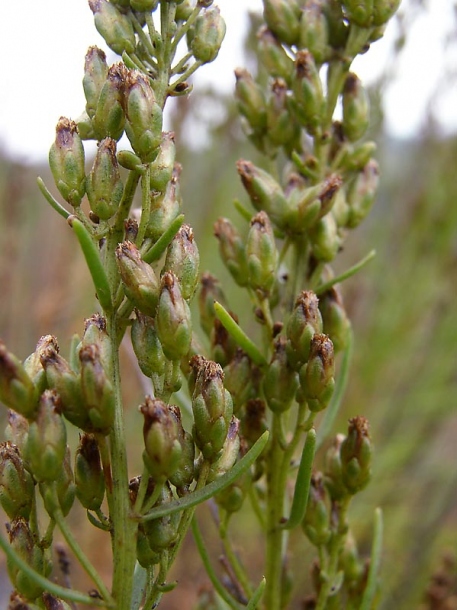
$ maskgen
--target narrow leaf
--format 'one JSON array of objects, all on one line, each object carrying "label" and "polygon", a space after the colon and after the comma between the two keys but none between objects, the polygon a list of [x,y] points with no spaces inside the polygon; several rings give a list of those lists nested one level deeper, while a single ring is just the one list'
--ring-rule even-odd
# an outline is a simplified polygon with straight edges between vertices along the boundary
[{"label": "narrow leaf", "polygon": [[231,484],[252,465],[261,453],[266,445],[268,440],[269,432],[265,431],[252,447],[240,461],[236,463],[232,469],[223,475],[199,490],[172,502],[153,508],[150,512],[139,519],[142,522],[148,521],[169,515],[197,505],[209,499]]},{"label": "narrow leaf", "polygon": [[153,246],[144,254],[142,256],[143,260],[149,264],[159,259],[162,255],[177,233],[184,222],[184,215],[182,214],[175,218]]},{"label": "narrow leaf", "polygon": [[214,304],[214,308],[216,316],[230,335],[231,335],[237,344],[248,354],[255,364],[262,366],[267,366],[268,363],[263,355],[257,347],[219,302],[215,300]]},{"label": "narrow leaf", "polygon": [[266,583],[265,577],[263,577],[260,583],[257,588],[254,592],[246,607],[246,610],[256,610],[257,606],[259,603],[263,595],[265,589]]},{"label": "narrow leaf", "polygon": [[320,295],[324,293],[331,288],[336,284],[340,283],[345,280],[354,275],[361,269],[370,261],[374,258],[376,254],[376,250],[371,250],[364,258],[341,274],[318,286],[315,291],[316,295]]},{"label": "narrow leaf", "polygon": [[312,468],[314,458],[316,442],[316,432],[313,427],[308,433],[303,449],[299,467],[296,480],[294,493],[289,520],[282,526],[286,529],[292,529],[301,523],[305,515],[308,501]]},{"label": "narrow leaf", "polygon": [[70,216],[70,213],[54,198],[45,185],[41,177],[38,177],[37,180],[38,187],[45,198],[54,210],[66,219]]},{"label": "narrow leaf", "polygon": [[79,242],[88,266],[96,291],[98,299],[102,308],[107,312],[112,311],[112,305],[110,288],[108,280],[100,258],[98,249],[91,236],[81,221],[74,216],[70,216],[68,221],[74,232]]},{"label": "narrow leaf", "polygon": [[141,566],[137,561],[135,566],[133,584],[133,590],[131,603],[130,610],[138,610],[141,606],[144,596],[146,586],[147,582],[147,573],[146,569]]},{"label": "narrow leaf", "polygon": [[373,539],[371,557],[366,587],[363,596],[360,608],[360,610],[372,610],[372,606],[376,593],[379,571],[381,560],[383,533],[383,517],[381,507],[375,510]]}]

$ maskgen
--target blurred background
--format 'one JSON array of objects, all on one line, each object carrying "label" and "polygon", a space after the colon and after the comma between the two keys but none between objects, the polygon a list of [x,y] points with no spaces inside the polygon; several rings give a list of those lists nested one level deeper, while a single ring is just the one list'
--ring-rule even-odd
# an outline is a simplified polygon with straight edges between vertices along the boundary
[{"label": "blurred background", "polygon": [[[342,271],[375,247],[376,260],[343,285],[345,302],[354,327],[356,341],[348,391],[334,431],[345,431],[347,419],[360,414],[368,417],[376,450],[372,482],[354,501],[350,518],[363,555],[369,553],[374,508],[382,505],[385,517],[385,537],[382,572],[382,610],[449,610],[457,608],[457,580],[455,562],[457,546],[457,179],[457,30],[456,7],[450,0],[408,0],[382,39],[353,68],[370,87],[372,120],[369,137],[377,140],[382,177],[378,200],[368,220],[350,235],[336,267]],[[0,110],[0,338],[22,359],[32,352],[40,335],[55,333],[66,356],[71,335],[82,330],[84,319],[94,311],[93,290],[80,253],[68,227],[46,204],[35,185],[39,174],[55,194],[46,159],[58,117],[63,114],[75,118],[84,107],[81,79],[85,50],[91,44],[102,44],[85,2],[79,0],[26,2],[19,17],[11,2],[2,8],[1,43],[6,62]],[[167,117],[167,129],[175,130],[187,222],[193,225],[205,271],[217,274],[223,282],[230,281],[219,262],[211,227],[220,214],[234,217],[232,200],[244,196],[234,165],[239,157],[261,162],[241,131],[233,103],[233,67],[244,65],[255,71],[253,33],[261,0],[242,2],[218,1],[229,27],[222,58],[198,77],[191,99],[176,99]],[[191,608],[197,589],[207,582],[190,540],[176,572],[181,584],[161,605],[164,609]],[[142,425],[135,407],[143,400],[141,382],[125,349],[123,381],[133,449]],[[235,537],[257,582],[261,575],[263,550],[250,514],[241,517]],[[299,532],[293,544],[296,559],[290,564],[301,585],[293,606],[298,609],[308,583],[307,567],[314,555]],[[108,554],[98,534],[81,528],[84,516],[74,508],[70,517],[80,532],[81,543],[109,575]],[[8,589],[0,559],[0,608],[7,607]],[[140,456],[132,451],[132,475],[138,473]],[[204,534],[214,541],[215,558],[218,552],[215,526]],[[244,297],[235,291],[228,296],[232,303]],[[84,578],[75,567],[74,581]],[[199,515],[209,516],[209,508],[202,508]]]}]

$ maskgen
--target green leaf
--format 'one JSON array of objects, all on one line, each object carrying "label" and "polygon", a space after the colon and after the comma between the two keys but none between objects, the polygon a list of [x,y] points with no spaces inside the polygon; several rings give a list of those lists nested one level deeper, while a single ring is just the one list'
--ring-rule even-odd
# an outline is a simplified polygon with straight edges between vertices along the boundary
[{"label": "green leaf", "polygon": [[74,216],[70,216],[68,221],[74,232],[80,244],[82,250],[94,284],[99,302],[104,311],[108,312],[112,311],[111,293],[108,279],[101,261],[98,249],[92,237],[82,222]]},{"label": "green leaf", "polygon": [[236,463],[232,469],[223,475],[199,490],[191,493],[179,499],[152,509],[148,514],[140,518],[139,521],[144,522],[169,515],[197,505],[209,499],[231,484],[249,468],[254,463],[265,447],[268,440],[269,432],[265,431],[252,447],[240,461]]},{"label": "green leaf", "polygon": [[159,259],[162,255],[177,233],[184,222],[184,215],[182,213],[173,220],[165,231],[156,242],[146,253],[142,254],[143,260],[149,264]]},{"label": "green leaf", "polygon": [[383,518],[381,508],[375,509],[374,530],[371,556],[366,587],[363,596],[360,608],[360,610],[372,610],[374,598],[375,598],[378,581],[378,576],[381,559],[383,535]]}]

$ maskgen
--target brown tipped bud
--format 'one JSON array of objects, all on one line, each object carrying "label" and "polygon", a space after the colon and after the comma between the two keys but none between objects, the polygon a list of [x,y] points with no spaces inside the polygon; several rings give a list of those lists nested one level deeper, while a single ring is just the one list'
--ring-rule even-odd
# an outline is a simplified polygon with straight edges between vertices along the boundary
[{"label": "brown tipped bud", "polygon": [[237,169],[242,181],[243,185],[246,190],[255,209],[259,211],[264,210],[275,224],[280,228],[284,228],[285,222],[288,212],[288,202],[279,184],[274,180],[270,174],[255,166],[250,161],[240,160],[237,163]]},{"label": "brown tipped bud", "polygon": [[[23,518],[19,518],[12,521],[8,527],[8,534],[11,547],[27,565],[40,574],[45,575],[46,564],[43,552],[35,535],[31,530],[27,522]],[[7,561],[8,574],[13,585],[17,592],[23,596],[27,600],[35,600],[42,594],[43,590],[42,586],[37,584],[9,558]]]},{"label": "brown tipped bud", "polygon": [[271,30],[263,26],[258,33],[258,51],[260,62],[265,68],[270,76],[283,79],[288,84],[290,84],[294,68],[293,61]]},{"label": "brown tipped bud", "polygon": [[135,51],[135,36],[132,24],[128,17],[119,11],[113,2],[108,2],[108,0],[89,0],[89,5],[94,15],[95,26],[100,34],[104,39],[107,45],[116,53],[121,56],[124,51],[130,54]]},{"label": "brown tipped bud", "polygon": [[35,415],[38,403],[37,393],[31,378],[27,373],[23,365],[12,353],[8,352],[4,343],[0,340],[0,400],[9,408],[30,419]]},{"label": "brown tipped bud", "polygon": [[348,227],[353,228],[359,225],[369,212],[374,202],[379,180],[379,166],[375,160],[371,160],[356,177],[349,187],[347,194],[347,200],[349,207]]},{"label": "brown tipped bud", "polygon": [[31,512],[34,499],[34,484],[33,479],[29,472],[25,469],[19,450],[15,445],[9,442],[0,443],[0,502],[5,512],[11,520],[18,517],[22,517],[27,520]]},{"label": "brown tipped bud", "polygon": [[310,410],[314,412],[319,411],[327,407],[334,390],[334,352],[333,345],[329,337],[323,334],[315,334],[311,340],[310,350],[308,363],[304,365],[300,370],[300,391],[308,403]]},{"label": "brown tipped bud", "polygon": [[77,349],[78,350],[87,345],[97,344],[99,349],[100,357],[104,368],[108,375],[112,375],[112,346],[110,337],[108,335],[106,327],[106,320],[103,315],[96,313],[84,320],[84,332],[82,340]]},{"label": "brown tipped bud", "polygon": [[162,273],[166,271],[172,272],[179,280],[182,295],[184,299],[190,300],[194,294],[198,283],[199,265],[199,253],[192,228],[185,223],[179,230],[168,247],[165,261]]},{"label": "brown tipped bud", "polygon": [[214,7],[203,11],[198,17],[195,23],[190,44],[190,48],[196,60],[205,63],[209,63],[215,60],[218,54],[226,32],[226,27],[225,22],[221,15],[218,7]]},{"label": "brown tipped bud", "polygon": [[313,252],[315,258],[322,262],[330,262],[335,258],[341,244],[341,238],[338,232],[338,228],[333,214],[328,213],[319,220],[308,232]]},{"label": "brown tipped bud", "polygon": [[175,161],[176,149],[174,139],[174,132],[165,132],[162,135],[159,151],[155,160],[151,163],[150,176],[150,184],[151,190],[162,192],[165,191],[167,185],[172,178]]},{"label": "brown tipped bud", "polygon": [[252,362],[247,354],[242,349],[238,348],[232,360],[224,367],[224,385],[232,396],[235,414],[249,398],[253,397],[255,390],[253,383],[254,372]]},{"label": "brown tipped bud", "polygon": [[248,276],[247,263],[245,249],[245,242],[232,222],[226,218],[219,218],[214,225],[214,234],[219,242],[219,252],[222,260],[238,285],[243,286],[247,286]]},{"label": "brown tipped bud", "polygon": [[86,54],[85,59],[83,83],[83,87],[86,100],[86,111],[89,118],[93,118],[97,107],[99,97],[106,80],[108,72],[108,67],[105,54],[102,50],[95,46],[90,46]]},{"label": "brown tipped bud", "polygon": [[330,505],[328,495],[324,486],[323,477],[319,472],[312,475],[306,514],[302,523],[302,527],[306,535],[312,544],[316,546],[321,546],[327,543],[331,535],[330,526]]},{"label": "brown tipped bud", "polygon": [[282,337],[278,337],[275,342],[273,356],[264,377],[263,384],[263,393],[271,410],[276,413],[280,413],[289,409],[295,396],[298,385],[297,373],[291,368],[288,362],[286,352],[286,340]]},{"label": "brown tipped bud", "polygon": [[123,135],[125,123],[125,118],[123,106],[124,88],[124,84],[127,74],[127,70],[122,63],[112,65],[109,69],[108,75],[100,93],[93,121],[93,128],[98,140],[102,140],[103,138],[110,137],[117,141]]},{"label": "brown tipped bud", "polygon": [[92,169],[87,179],[87,195],[91,205],[91,209],[101,220],[109,220],[116,212],[119,206],[123,193],[124,188],[120,175],[116,154],[116,141],[110,138],[106,138],[99,143],[96,155]]},{"label": "brown tipped bud", "polygon": [[156,312],[159,295],[159,284],[156,276],[151,266],[142,259],[140,252],[134,243],[126,241],[118,245],[116,252],[116,257],[119,270],[126,294],[135,306],[143,313],[149,316],[154,316]]},{"label": "brown tipped bud", "polygon": [[176,472],[182,457],[182,448],[179,438],[179,430],[175,415],[170,413],[170,406],[158,399],[147,397],[145,401],[139,408],[144,417],[144,423],[143,432],[145,447],[143,458],[145,464],[154,481],[159,482],[166,480]]},{"label": "brown tipped bud", "polygon": [[85,160],[83,144],[79,135],[76,123],[62,116],[56,126],[56,138],[49,152],[49,162],[56,186],[64,199],[74,207],[78,207],[80,205],[86,189],[86,181],[84,164]]},{"label": "brown tipped bud", "polygon": [[229,392],[224,388],[222,368],[217,364],[201,357],[197,360],[193,359],[195,367],[194,372],[196,379],[192,400],[192,405],[194,416],[194,439],[197,446],[202,452],[204,458],[213,462],[218,457],[226,439],[233,410],[233,403]]},{"label": "brown tipped bud", "polygon": [[113,387],[105,369],[104,369],[98,344],[91,344],[83,346],[79,352],[79,357],[81,365],[81,383],[82,393],[92,426],[96,430],[104,434],[109,432],[114,420],[115,401]]},{"label": "brown tipped bud", "polygon": [[295,95],[295,108],[299,119],[312,135],[322,123],[325,113],[325,99],[323,93],[321,80],[313,57],[308,50],[302,50],[297,53],[295,68],[295,74],[293,88]]},{"label": "brown tipped bud", "polygon": [[44,591],[42,598],[43,598],[44,606],[46,610],[72,610],[68,603]]},{"label": "brown tipped bud", "polygon": [[178,279],[173,273],[167,272],[162,276],[160,294],[157,308],[156,325],[157,332],[162,345],[163,350],[167,358],[171,360],[180,360],[188,354],[191,344],[192,330],[191,317],[189,307],[182,295]]},{"label": "brown tipped bud", "polygon": [[267,119],[268,127],[267,136],[270,142],[275,146],[284,146],[288,149],[297,145],[300,135],[300,130],[299,126],[290,110],[287,85],[285,81],[281,79],[277,79],[272,83],[271,92],[267,112]]},{"label": "brown tipped bud", "polygon": [[89,510],[95,511],[99,509],[102,503],[105,492],[105,482],[101,464],[99,448],[96,438],[90,434],[83,434],[80,438],[79,444],[75,456],[75,474],[76,494],[83,507]]},{"label": "brown tipped bud", "polygon": [[162,111],[155,99],[154,93],[148,78],[140,72],[134,70],[128,72],[125,81],[124,96],[124,106],[126,118],[125,129],[133,149],[143,162],[151,161],[160,143],[162,132]]},{"label": "brown tipped bud", "polygon": [[296,300],[294,309],[288,321],[286,331],[287,339],[286,350],[288,361],[295,370],[299,370],[302,365],[308,361],[310,352],[311,340],[315,333],[322,333],[322,320],[321,313],[318,306],[319,300],[313,291],[303,291]]},{"label": "brown tipped bud", "polygon": [[151,193],[151,209],[149,222],[146,231],[146,236],[152,238],[153,241],[157,241],[175,218],[180,214],[182,201],[180,190],[180,184],[179,179],[181,171],[181,164],[175,163],[173,170],[172,178],[167,185],[164,193]]},{"label": "brown tipped bud", "polygon": [[133,348],[141,370],[148,378],[154,375],[162,375],[165,371],[166,359],[155,327],[153,318],[144,315],[140,312],[136,310],[136,317],[132,323],[131,334]]},{"label": "brown tipped bud", "polygon": [[342,473],[341,455],[340,454],[341,446],[345,438],[343,434],[338,434],[333,440],[332,444],[327,451],[325,455],[325,469],[324,473],[325,479],[325,485],[331,497],[332,501],[338,502],[349,494],[343,482]]},{"label": "brown tipped bud", "polygon": [[300,21],[300,47],[308,49],[313,56],[316,64],[322,64],[329,58],[331,50],[328,44],[328,24],[323,11],[322,3],[311,0],[307,0],[303,9]]},{"label": "brown tipped bud", "polygon": [[30,470],[38,481],[53,481],[58,478],[64,460],[66,449],[66,428],[61,413],[61,405],[60,398],[54,390],[46,390],[41,397],[38,412],[35,420],[30,424],[27,443],[24,449],[24,456]]},{"label": "brown tipped bud", "polygon": [[365,133],[369,124],[369,100],[368,95],[357,75],[349,73],[346,78],[343,93],[343,121],[342,123],[345,136],[351,141],[355,141],[361,138]]},{"label": "brown tipped bud", "polygon": [[37,344],[35,351],[24,361],[24,368],[32,380],[36,388],[38,395],[41,395],[44,390],[48,387],[45,370],[42,365],[41,358],[44,353],[51,347],[58,352],[59,349],[57,339],[51,335],[46,335],[41,337]]},{"label": "brown tipped bud", "polygon": [[342,443],[340,452],[341,458],[342,478],[345,485],[350,494],[355,494],[367,485],[371,477],[371,459],[373,450],[368,430],[369,426],[368,421],[365,417],[358,416],[349,420],[348,434],[346,438]]},{"label": "brown tipped bud", "polygon": [[289,45],[293,45],[297,43],[299,38],[300,20],[300,8],[299,3],[295,0],[264,0],[264,18],[269,28],[277,37],[281,42]]},{"label": "brown tipped bud", "polygon": [[201,286],[198,297],[198,301],[200,317],[200,324],[207,336],[211,334],[215,318],[214,307],[214,300],[225,304],[225,298],[218,279],[210,273],[204,272],[200,280]]},{"label": "brown tipped bud", "polygon": [[236,83],[235,88],[235,97],[240,114],[245,117],[251,129],[257,132],[263,132],[266,127],[266,104],[264,95],[262,89],[255,81],[250,73],[246,69],[237,68],[235,72]]},{"label": "brown tipped bud", "polygon": [[240,449],[240,439],[238,434],[240,422],[236,417],[232,416],[225,441],[221,453],[217,460],[211,464],[211,468],[207,480],[210,482],[221,476],[230,470],[234,465],[237,459]]},{"label": "brown tipped bud", "polygon": [[319,304],[319,308],[322,314],[323,326],[326,334],[330,336],[336,353],[346,348],[351,325],[350,321],[346,313],[341,293],[337,286],[335,286],[322,295]]},{"label": "brown tipped bud", "polygon": [[265,212],[261,211],[252,218],[251,224],[246,243],[246,252],[249,276],[248,277],[250,286],[264,295],[270,295],[275,283],[279,257],[276,245],[272,226],[269,217]]},{"label": "brown tipped bud", "polygon": [[29,424],[26,418],[12,410],[8,410],[8,422],[5,428],[5,438],[13,444],[16,445],[22,453],[28,436]]}]

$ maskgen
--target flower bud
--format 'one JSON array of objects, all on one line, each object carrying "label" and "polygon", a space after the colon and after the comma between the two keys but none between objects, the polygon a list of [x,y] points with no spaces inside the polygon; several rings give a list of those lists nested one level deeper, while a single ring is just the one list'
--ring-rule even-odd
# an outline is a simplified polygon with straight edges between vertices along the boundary
[{"label": "flower bud", "polygon": [[24,368],[34,384],[38,395],[41,395],[48,386],[46,376],[46,374],[41,362],[41,357],[51,345],[54,350],[58,351],[57,339],[51,335],[47,335],[41,337],[37,344],[35,351],[24,361]]},{"label": "flower bud", "polygon": [[162,138],[157,156],[151,164],[150,175],[150,186],[151,190],[162,192],[165,191],[167,185],[170,181],[172,177],[175,162],[176,150],[174,139],[174,132],[166,132],[162,134]]},{"label": "flower bud", "polygon": [[10,596],[9,601],[8,610],[40,610],[40,607],[35,604],[31,602],[27,602],[23,596],[19,595],[18,591],[13,591]]},{"label": "flower bud", "polygon": [[294,68],[293,60],[289,56],[281,44],[272,32],[272,31],[265,27],[262,27],[257,35],[258,41],[258,48],[259,60],[261,64],[266,70],[271,77],[283,79],[287,84],[290,84]]},{"label": "flower bud", "polygon": [[214,234],[219,242],[219,252],[222,260],[236,282],[239,286],[246,286],[248,279],[248,272],[245,248],[245,242],[232,222],[226,218],[219,218],[214,225]]},{"label": "flower bud", "polygon": [[[152,551],[156,553],[162,552],[174,546],[178,539],[179,533],[178,527],[181,519],[181,514],[176,512],[157,519],[146,521],[143,526],[148,542]],[[155,506],[160,506],[165,505],[173,501],[173,494],[169,485],[167,484],[163,486],[161,494]]]},{"label": "flower bud", "polygon": [[223,304],[225,303],[225,298],[219,281],[216,277],[206,271],[201,277],[200,281],[201,285],[200,291],[198,297],[198,301],[200,317],[200,325],[208,337],[211,334],[215,318],[214,307],[214,301],[217,301]]},{"label": "flower bud", "polygon": [[179,215],[181,208],[182,198],[181,200],[179,178],[181,171],[181,165],[175,162],[172,178],[167,185],[164,193],[151,193],[151,207],[149,223],[146,229],[146,237],[150,237],[153,241],[157,241],[175,218]]},{"label": "flower bud", "polygon": [[348,532],[340,557],[340,563],[344,573],[345,581],[350,584],[351,593],[356,589],[363,577],[365,571],[363,564],[360,559],[355,540],[351,532]]},{"label": "flower bud", "polygon": [[296,391],[298,387],[298,381],[296,372],[291,368],[288,362],[286,352],[286,341],[284,337],[279,337],[275,340],[274,347],[274,352],[270,363],[263,380],[263,393],[270,409],[276,413],[284,412],[289,409],[295,396]]},{"label": "flower bud", "polygon": [[336,285],[322,295],[320,301],[319,306],[322,316],[324,332],[331,338],[333,344],[335,353],[337,353],[346,347],[351,326],[350,321],[346,313],[343,302],[341,293]]},{"label": "flower bud", "polygon": [[56,186],[64,199],[74,207],[78,207],[80,205],[86,189],[86,181],[84,165],[85,160],[83,145],[77,129],[76,123],[62,116],[56,126],[56,137],[55,141],[52,145],[49,154],[49,162]]},{"label": "flower bud", "polygon": [[345,136],[351,141],[355,141],[361,138],[365,133],[369,124],[369,98],[359,78],[354,73],[349,73],[346,77],[342,98],[343,108],[343,128]]},{"label": "flower bud", "polygon": [[320,261],[325,262],[331,262],[335,257],[341,244],[341,239],[338,233],[338,228],[333,214],[328,213],[317,222],[309,231],[309,236],[314,256]]},{"label": "flower bud", "polygon": [[129,54],[134,52],[135,48],[135,36],[132,24],[129,18],[118,10],[113,2],[109,2],[106,0],[89,0],[89,6],[94,15],[94,20],[96,28],[107,44],[116,54],[121,55],[125,51]]},{"label": "flower bud", "polygon": [[266,127],[266,104],[264,95],[262,89],[255,81],[250,73],[246,70],[238,67],[235,71],[236,84],[235,87],[235,98],[237,102],[238,109],[240,114],[245,117],[251,129],[258,132],[263,132]]},{"label": "flower bud", "polygon": [[136,557],[138,562],[142,567],[146,569],[160,562],[160,554],[152,550],[145,532],[144,527],[141,523],[138,529],[137,537],[136,550]]},{"label": "flower bud", "polygon": [[338,434],[333,440],[332,444],[328,449],[325,455],[325,469],[324,473],[325,479],[325,485],[330,495],[332,502],[338,502],[349,494],[343,482],[342,473],[341,455],[340,454],[341,446],[345,438],[343,434]]},{"label": "flower bud", "polygon": [[340,454],[341,458],[342,479],[346,488],[351,495],[356,493],[364,488],[368,483],[371,476],[371,458],[373,449],[368,431],[368,421],[365,417],[358,416],[349,420],[348,434],[341,446]]},{"label": "flower bud", "polygon": [[345,9],[345,14],[349,22],[363,28],[367,28],[370,27],[372,21],[374,0],[344,0],[343,4]]},{"label": "flower bud", "polygon": [[321,204],[319,198],[319,194],[321,189],[320,185],[309,187],[304,179],[296,173],[292,173],[289,177],[288,183],[286,189],[288,204],[290,211],[287,217],[287,226],[289,231],[295,234],[302,234],[315,224],[319,217],[321,209]]},{"label": "flower bud", "polygon": [[80,438],[75,457],[75,474],[76,496],[84,508],[88,510],[97,511],[102,504],[105,492],[105,482],[100,457],[99,447],[96,439],[93,435],[84,433]]},{"label": "flower bud", "polygon": [[323,64],[329,57],[331,52],[328,43],[328,23],[323,12],[322,3],[314,0],[306,0],[300,19],[300,40],[299,44],[300,48],[307,49],[312,55],[317,65]]},{"label": "flower bud", "polygon": [[287,339],[286,350],[288,362],[295,370],[299,370],[302,365],[308,361],[310,352],[311,340],[315,334],[322,332],[322,317],[318,306],[319,300],[313,291],[303,291],[297,298],[292,312],[287,323],[286,332]]},{"label": "flower bud", "polygon": [[[46,610],[72,610],[68,603],[44,591],[42,598],[43,598],[44,606]],[[23,609],[26,610],[28,609]]]},{"label": "flower bud", "polygon": [[179,433],[176,418],[170,412],[170,406],[160,400],[148,396],[140,407],[144,420],[143,434],[145,446],[143,454],[143,460],[151,476],[155,482],[162,482],[174,474],[178,467],[182,456],[182,448],[179,438]]},{"label": "flower bud", "polygon": [[295,108],[299,119],[311,134],[315,133],[316,129],[321,126],[325,113],[325,99],[323,93],[321,80],[315,63],[313,57],[309,51],[305,49],[297,52],[293,88],[295,95]]},{"label": "flower bud", "polygon": [[5,428],[5,439],[16,445],[20,452],[22,453],[28,436],[29,424],[26,418],[12,410],[8,410],[8,422]]},{"label": "flower bud", "polygon": [[346,197],[346,192],[344,187],[337,192],[331,212],[334,218],[338,228],[342,227],[346,227],[348,222],[349,216],[349,208]]},{"label": "flower bud", "polygon": [[142,259],[140,252],[133,242],[124,241],[116,248],[116,256],[118,267],[124,287],[126,295],[141,312],[149,316],[154,316],[156,312],[159,295],[159,286],[157,278],[154,271],[151,266]]},{"label": "flower bud", "polygon": [[182,451],[181,457],[179,461],[178,466],[174,473],[169,476],[169,482],[179,490],[187,488],[194,480],[195,472],[194,462],[195,458],[195,445],[192,437],[189,433],[185,431],[182,425],[181,412],[179,408],[170,404],[169,409],[170,416],[175,419],[177,431],[178,439],[181,445]]},{"label": "flower bud", "polygon": [[255,390],[253,382],[254,372],[252,361],[249,357],[242,349],[238,348],[233,358],[224,368],[224,384],[226,388],[230,393],[232,397],[235,414],[249,398],[253,397]]},{"label": "flower bud", "polygon": [[341,163],[340,166],[343,170],[356,171],[358,172],[362,170],[370,160],[376,150],[376,145],[372,140],[367,142],[354,144],[350,150],[348,146],[348,151]]},{"label": "flower bud", "polygon": [[183,298],[189,301],[193,297],[198,283],[199,263],[199,253],[192,228],[185,223],[179,230],[168,247],[165,261],[162,273],[165,271],[170,271],[178,278]]},{"label": "flower bud", "polygon": [[246,252],[250,286],[265,295],[270,295],[276,280],[276,276],[279,258],[272,227],[270,220],[265,212],[261,211],[252,218],[251,224],[246,243]]},{"label": "flower bud", "polygon": [[127,74],[127,70],[123,63],[118,63],[113,65],[109,68],[106,80],[102,88],[99,96],[95,113],[93,120],[93,126],[97,139],[102,140],[103,138],[110,137],[117,141],[123,135],[125,123],[125,118],[123,106],[124,84]]},{"label": "flower bud", "polygon": [[[190,16],[192,12],[194,7],[191,0],[181,0],[181,1],[176,8],[175,21],[187,21]],[[200,1],[199,5],[203,4]],[[212,0],[211,1],[209,4],[211,4]]]},{"label": "flower bud", "polygon": [[116,156],[116,141],[110,138],[106,138],[98,144],[97,152],[91,172],[87,179],[87,195],[91,206],[91,210],[102,220],[109,220],[116,212],[120,203],[123,193],[123,184],[120,176],[118,163]]},{"label": "flower bud", "polygon": [[242,181],[243,185],[247,192],[255,209],[258,211],[264,210],[275,224],[280,228],[284,228],[284,220],[287,216],[288,210],[288,202],[280,186],[272,177],[269,173],[255,166],[250,161],[240,160],[237,163],[237,169]]},{"label": "flower bud", "polygon": [[366,216],[370,210],[374,202],[375,197],[379,180],[379,167],[376,161],[372,159],[355,178],[348,188],[347,197],[349,208],[348,228],[356,228]]},{"label": "flower bud", "polygon": [[56,508],[60,508],[64,517],[69,513],[74,501],[76,491],[73,472],[71,466],[71,457],[69,448],[67,445],[64,459],[58,476],[55,482],[55,489],[58,503],[58,507],[55,506],[55,497],[52,488],[45,482],[40,483],[40,492],[43,498],[45,508],[50,516],[52,516]]},{"label": "flower bud", "polygon": [[28,520],[30,516],[34,499],[34,484],[32,476],[25,468],[18,447],[10,442],[0,443],[0,502],[3,509],[10,519],[21,517]]},{"label": "flower bud", "polygon": [[108,376],[112,376],[112,345],[106,329],[106,320],[104,316],[99,313],[95,313],[84,321],[84,333],[81,341],[77,349],[77,353],[83,347],[87,345],[97,344],[99,351],[102,365]]},{"label": "flower bud", "polygon": [[270,30],[276,35],[280,42],[289,45],[293,45],[297,43],[299,38],[300,18],[300,7],[296,0],[264,0],[264,18]]},{"label": "flower bud", "polygon": [[66,428],[61,415],[61,405],[60,398],[54,390],[46,390],[41,397],[38,412],[35,420],[30,423],[28,436],[24,451],[24,456],[30,470],[38,481],[53,481],[58,478],[66,452]]},{"label": "flower bud", "polygon": [[281,79],[275,79],[272,84],[271,91],[271,95],[268,103],[267,116],[267,121],[268,125],[267,136],[270,142],[275,146],[280,146],[293,147],[298,142],[300,135],[300,131],[299,127],[290,111],[288,100],[288,88],[286,82]]},{"label": "flower bud", "polygon": [[162,111],[155,99],[155,95],[147,77],[137,70],[127,71],[124,93],[124,106],[126,118],[125,129],[130,142],[135,153],[145,162],[151,161],[160,143],[162,135]]},{"label": "flower bud", "polygon": [[331,47],[336,50],[342,50],[345,48],[350,28],[348,26],[343,13],[341,0],[326,0],[323,3],[323,11],[327,21],[328,33],[328,41]]},{"label": "flower bud", "polygon": [[311,482],[306,513],[302,523],[302,527],[306,535],[312,544],[318,547],[327,544],[331,534],[330,528],[329,505],[328,495],[324,486],[322,473],[317,472],[311,476]]},{"label": "flower bud", "polygon": [[218,54],[226,32],[226,27],[225,22],[221,15],[218,7],[214,7],[203,11],[197,18],[190,43],[190,48],[195,59],[203,63],[209,63],[215,60]]},{"label": "flower bud", "polygon": [[378,27],[382,26],[388,22],[398,9],[401,0],[375,0],[373,4],[373,25]]},{"label": "flower bud", "polygon": [[194,364],[194,372],[196,380],[192,398],[192,407],[194,415],[194,430],[193,435],[195,443],[202,453],[205,459],[214,462],[219,456],[226,439],[233,411],[233,403],[229,392],[224,388],[222,368],[216,363],[198,356],[198,360],[192,360],[190,365]]},{"label": "flower bud", "polygon": [[207,481],[208,483],[216,479],[232,469],[237,459],[240,449],[240,439],[238,434],[240,422],[236,417],[232,416],[222,451],[216,461],[212,462]]},{"label": "flower bud", "polygon": [[162,276],[161,283],[161,288],[157,310],[156,323],[156,328],[165,356],[171,360],[180,360],[188,354],[191,344],[192,330],[191,317],[189,307],[182,295],[178,280],[173,273],[167,272]]},{"label": "flower bud", "polygon": [[86,112],[90,119],[94,117],[101,91],[105,83],[108,73],[108,67],[105,54],[102,50],[95,46],[90,46],[86,54],[85,59],[83,83],[83,87],[86,100]]},{"label": "flower bud", "polygon": [[310,350],[308,363],[301,368],[299,373],[301,386],[300,391],[308,403],[309,409],[313,412],[319,411],[327,407],[334,390],[334,355],[333,344],[327,335],[315,333],[311,341]]},{"label": "flower bud", "polygon": [[[45,560],[43,552],[36,537],[30,528],[27,522],[22,518],[17,518],[8,525],[8,531],[9,541],[12,548],[28,566],[43,576],[45,572]],[[8,575],[16,591],[29,601],[35,600],[42,594],[43,590],[42,586],[37,584],[8,557],[7,562]]]},{"label": "flower bud", "polygon": [[142,162],[140,158],[136,154],[131,151],[127,150],[122,150],[117,153],[117,158],[119,165],[129,170],[142,170]]},{"label": "flower bud", "polygon": [[51,344],[43,353],[41,357],[41,362],[43,367],[46,372],[47,385],[58,393],[60,400],[60,406],[62,413],[66,419],[79,428],[86,429],[91,426],[89,417],[82,393],[80,377],[73,371],[68,363]]},{"label": "flower bud", "polygon": [[95,133],[93,128],[92,121],[85,110],[75,121],[81,140],[92,140],[96,139]]},{"label": "flower bud", "polygon": [[[217,494],[214,499],[219,507],[220,507],[228,513],[233,513],[239,511],[241,508],[252,483],[252,474],[249,469],[236,479],[236,481]],[[240,448],[238,456],[241,458],[245,455],[247,448],[246,443],[242,441],[240,444]]]},{"label": "flower bud", "polygon": [[23,365],[12,353],[8,352],[4,343],[0,340],[0,400],[9,408],[29,419],[34,417],[37,409],[38,401],[37,393],[34,385],[30,377],[27,373]]},{"label": "flower bud", "polygon": [[130,4],[131,8],[135,11],[142,12],[152,12],[157,8],[158,4],[158,0],[130,0]]},{"label": "flower bud", "polygon": [[89,344],[82,347],[79,352],[79,357],[81,365],[81,384],[83,397],[89,416],[91,423],[95,430],[103,433],[107,433],[113,424],[114,419],[115,401],[113,387],[106,371],[103,366],[99,345],[97,344]]},{"label": "flower bud", "polygon": [[136,309],[136,317],[133,321],[131,328],[131,335],[133,348],[138,361],[139,367],[145,376],[150,377],[154,374],[161,375],[165,372],[166,359],[155,327],[153,318],[144,315]]}]

